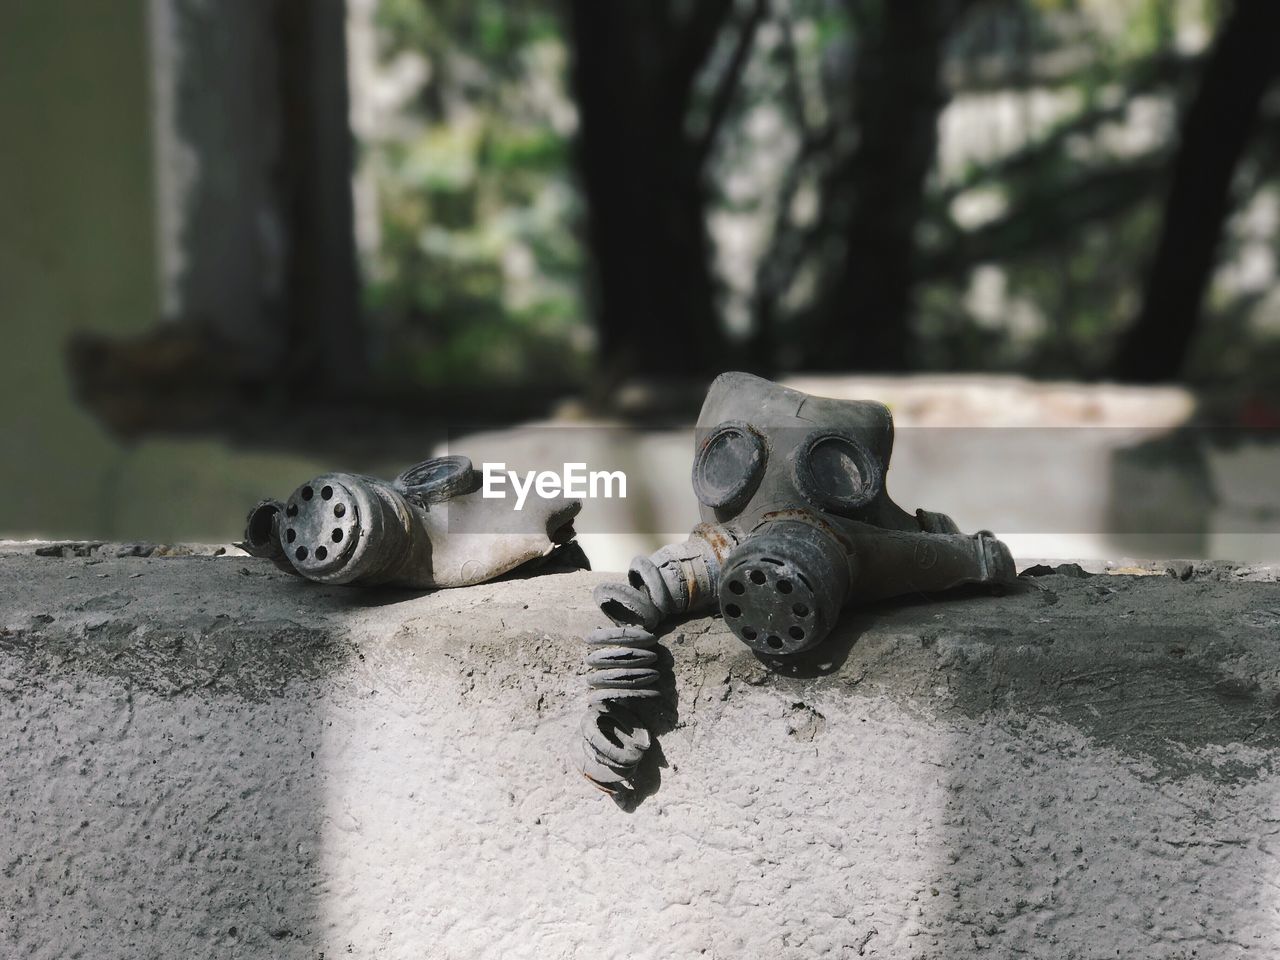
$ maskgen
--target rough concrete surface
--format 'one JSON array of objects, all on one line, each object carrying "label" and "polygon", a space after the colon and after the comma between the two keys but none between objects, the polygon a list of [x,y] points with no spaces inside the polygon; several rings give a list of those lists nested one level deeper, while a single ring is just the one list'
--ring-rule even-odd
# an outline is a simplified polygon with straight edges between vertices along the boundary
[{"label": "rough concrete surface", "polygon": [[0,957],[230,957],[885,957],[1203,958],[1276,955],[1280,948],[1280,648],[1280,588],[1267,571],[1188,566],[1171,575],[1038,575],[1001,597],[912,598],[852,614],[818,655],[785,665],[759,661],[713,618],[687,623],[664,639],[674,662],[679,724],[661,738],[660,783],[629,813],[590,788],[573,769],[583,692],[580,634],[602,621],[589,596],[604,574],[565,573],[426,594],[351,591],[298,581],[245,557],[36,556],[14,549],[0,559]]}]

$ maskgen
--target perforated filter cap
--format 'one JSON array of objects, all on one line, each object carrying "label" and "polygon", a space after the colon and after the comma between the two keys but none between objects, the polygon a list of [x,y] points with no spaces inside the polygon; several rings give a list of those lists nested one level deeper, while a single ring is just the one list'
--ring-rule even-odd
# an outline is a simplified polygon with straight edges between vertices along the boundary
[{"label": "perforated filter cap", "polygon": [[356,499],[348,487],[332,478],[321,477],[297,488],[288,499],[279,522],[281,545],[290,562],[305,576],[322,576],[341,568],[352,551],[358,539],[360,517]]},{"label": "perforated filter cap", "polygon": [[748,538],[728,557],[720,575],[719,598],[722,617],[736,636],[758,652],[769,655],[790,655],[809,649],[824,640],[835,622],[848,591],[849,569],[847,560],[831,538],[807,524],[795,522],[770,523],[762,531]]}]

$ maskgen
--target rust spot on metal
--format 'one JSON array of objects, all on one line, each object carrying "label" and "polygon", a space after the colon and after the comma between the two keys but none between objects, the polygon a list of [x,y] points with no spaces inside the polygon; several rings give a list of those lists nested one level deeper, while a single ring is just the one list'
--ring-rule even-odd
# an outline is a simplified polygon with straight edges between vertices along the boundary
[{"label": "rust spot on metal", "polygon": [[784,508],[762,514],[756,527],[762,526],[766,523],[776,521],[788,521],[805,523],[822,531],[835,539],[846,549],[852,550],[853,542],[844,530],[829,523],[820,514],[805,508]]},{"label": "rust spot on metal", "polygon": [[706,541],[710,545],[717,560],[721,562],[733,548],[735,544],[733,540],[727,536],[725,530],[721,525],[712,523],[699,523],[692,532]]}]

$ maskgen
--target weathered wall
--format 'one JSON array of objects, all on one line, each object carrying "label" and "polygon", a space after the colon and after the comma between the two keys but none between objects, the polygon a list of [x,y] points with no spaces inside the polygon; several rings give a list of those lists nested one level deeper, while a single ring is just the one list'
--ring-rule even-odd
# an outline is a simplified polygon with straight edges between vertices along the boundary
[{"label": "weathered wall", "polygon": [[73,402],[63,354],[64,339],[74,330],[87,329],[129,334],[153,323],[155,311],[145,15],[141,0],[8,0],[0,5],[0,268],[0,445],[5,462],[0,474],[0,528],[7,532],[103,530],[109,526],[103,515],[111,475],[120,470],[124,455]]},{"label": "weathered wall", "polygon": [[782,673],[755,659],[714,620],[693,621],[666,641],[676,663],[679,727],[660,740],[666,764],[657,791],[628,814],[584,784],[569,761],[582,702],[579,633],[600,622],[588,599],[601,574],[564,574],[426,595],[359,593],[295,582],[248,558],[61,559],[0,556],[0,955],[31,957],[653,957],[972,956],[1196,958],[1274,955],[1280,947],[1280,779],[1276,695],[1280,688],[1280,585],[1214,572],[1185,581],[1163,576],[1042,577],[1000,598],[972,596],[883,606],[851,618],[822,655]]},{"label": "weathered wall", "polygon": [[126,447],[112,439],[72,396],[65,351],[68,336],[83,330],[125,338],[155,327],[159,320],[147,4],[140,0],[3,0],[0,4],[0,210],[0,450],[0,535],[145,536],[170,539],[238,535],[245,506],[271,489],[286,489],[333,464],[321,458],[233,450],[220,440],[157,438]]}]

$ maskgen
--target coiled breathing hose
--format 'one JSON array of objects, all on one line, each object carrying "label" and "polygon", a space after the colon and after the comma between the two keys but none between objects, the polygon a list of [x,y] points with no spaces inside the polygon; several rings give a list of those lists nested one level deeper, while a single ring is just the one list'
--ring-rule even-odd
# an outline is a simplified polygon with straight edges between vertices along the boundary
[{"label": "coiled breathing hose", "polygon": [[641,628],[612,626],[591,630],[584,638],[590,649],[585,662],[591,671],[588,676],[590,692],[587,713],[582,722],[583,746],[582,770],[587,779],[604,792],[614,795],[630,792],[633,787],[632,777],[652,742],[650,731],[633,708],[638,702],[660,698],[661,694],[656,687],[662,673],[657,669],[657,637]]},{"label": "coiled breathing hose", "polygon": [[[658,644],[659,628],[676,618],[709,610],[715,602],[715,575],[720,562],[704,532],[721,529],[701,524],[689,541],[662,548],[650,557],[636,556],[629,567],[627,582],[604,583],[594,589],[592,598],[615,626],[597,628],[586,635],[589,696],[588,710],[582,724],[583,774],[598,788],[617,797],[635,792],[634,774],[653,741],[653,733],[636,706],[661,698]],[[731,543],[731,536],[723,531],[718,540]]]}]

